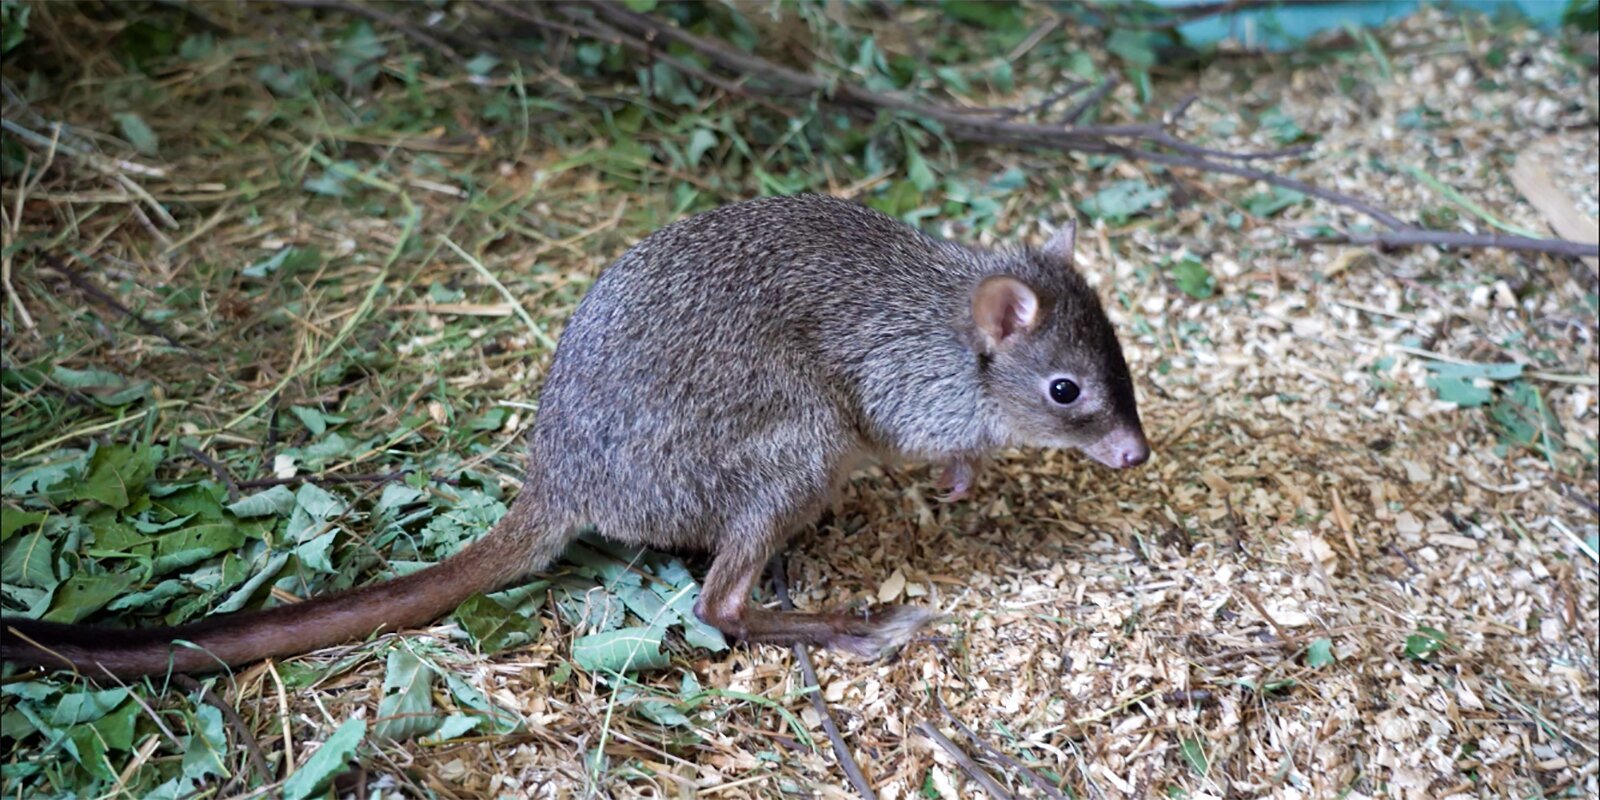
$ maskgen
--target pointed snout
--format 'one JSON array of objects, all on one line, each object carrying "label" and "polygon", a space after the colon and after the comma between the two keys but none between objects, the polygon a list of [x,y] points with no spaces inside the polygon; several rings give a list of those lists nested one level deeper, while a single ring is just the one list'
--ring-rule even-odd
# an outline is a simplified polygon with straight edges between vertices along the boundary
[{"label": "pointed snout", "polygon": [[1151,454],[1150,447],[1141,427],[1135,425],[1115,428],[1093,444],[1084,448],[1084,452],[1096,461],[1112,469],[1124,469],[1136,467],[1148,461]]}]

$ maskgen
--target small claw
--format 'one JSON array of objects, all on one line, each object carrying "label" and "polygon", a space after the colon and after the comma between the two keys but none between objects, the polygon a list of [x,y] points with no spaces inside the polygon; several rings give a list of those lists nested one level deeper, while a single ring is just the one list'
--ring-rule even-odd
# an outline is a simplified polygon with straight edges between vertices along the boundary
[{"label": "small claw", "polygon": [[950,462],[944,467],[936,484],[936,488],[944,490],[937,498],[940,502],[949,503],[968,498],[977,468],[974,462],[964,459]]}]

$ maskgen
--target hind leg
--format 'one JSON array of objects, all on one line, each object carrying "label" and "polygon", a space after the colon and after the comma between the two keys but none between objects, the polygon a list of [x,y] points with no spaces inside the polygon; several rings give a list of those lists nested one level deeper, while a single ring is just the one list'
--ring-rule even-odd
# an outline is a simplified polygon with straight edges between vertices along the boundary
[{"label": "hind leg", "polygon": [[891,655],[908,643],[915,635],[942,616],[929,609],[912,606],[886,606],[855,612],[838,611],[816,613],[769,610],[752,606],[749,596],[767,561],[787,537],[770,527],[765,534],[749,535],[749,531],[730,532],[718,549],[695,610],[700,619],[731,637],[756,642],[785,645],[801,643],[843,650],[871,660]]}]

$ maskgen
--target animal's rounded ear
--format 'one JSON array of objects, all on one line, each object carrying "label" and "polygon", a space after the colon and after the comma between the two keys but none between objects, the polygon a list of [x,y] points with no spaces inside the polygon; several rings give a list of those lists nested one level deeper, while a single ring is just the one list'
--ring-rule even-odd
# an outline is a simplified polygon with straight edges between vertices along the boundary
[{"label": "animal's rounded ear", "polygon": [[986,278],[978,284],[973,296],[972,314],[975,325],[984,345],[991,351],[1004,349],[1015,343],[1020,337],[1036,327],[1040,318],[1040,305],[1036,293],[1022,281],[1010,276],[1001,275]]},{"label": "animal's rounded ear", "polygon": [[1042,252],[1045,256],[1056,262],[1069,267],[1074,264],[1074,253],[1076,234],[1076,220],[1070,219],[1060,226],[1044,246]]}]

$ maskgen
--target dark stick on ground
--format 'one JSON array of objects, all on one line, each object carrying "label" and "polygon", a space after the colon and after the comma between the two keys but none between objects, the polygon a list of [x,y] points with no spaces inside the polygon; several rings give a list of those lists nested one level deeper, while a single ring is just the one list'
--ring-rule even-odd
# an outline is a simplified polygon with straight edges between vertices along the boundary
[{"label": "dark stick on ground", "polygon": [[991,745],[980,737],[952,713],[936,690],[932,695],[946,718],[963,736],[1000,761],[1014,769],[1024,778],[1053,800],[1065,800],[1065,796],[1058,788],[1047,781],[1019,760]]},{"label": "dark stick on ground", "polygon": [[1434,246],[1446,249],[1459,248],[1491,248],[1548,253],[1552,255],[1576,257],[1600,257],[1600,245],[1559,239],[1541,239],[1514,235],[1480,234],[1452,231],[1411,229],[1370,233],[1349,233],[1304,239],[1297,243],[1306,245],[1327,244],[1351,244],[1361,246],[1375,246],[1385,250],[1426,246]]},{"label": "dark stick on ground", "polygon": [[40,251],[35,251],[50,269],[65,276],[73,285],[93,299],[111,308],[120,314],[130,319],[147,334],[161,338],[173,346],[194,355],[193,350],[168,333],[158,325],[127,307],[109,293],[95,284],[81,272],[70,267],[51,253]]},{"label": "dark stick on ground", "polygon": [[241,498],[238,484],[226,467],[226,466],[208,456],[197,448],[190,446],[184,446],[185,451],[193,458],[211,470],[226,487],[230,503],[236,502]]},{"label": "dark stick on ground", "polygon": [[1075,125],[1089,111],[1100,104],[1111,92],[1115,88],[1116,82],[1113,77],[1106,77],[1087,95],[1068,109],[1061,118],[1061,122],[1068,125]]},{"label": "dark stick on ground", "polygon": [[[795,644],[792,648],[801,670],[804,685],[810,688],[807,694],[829,738],[837,759],[851,782],[861,796],[867,800],[876,800],[876,795],[844,741],[821,692],[819,681],[805,645]],[[787,575],[783,556],[779,555],[772,560],[771,567],[774,586],[782,608],[787,612],[794,609],[787,587]]]},{"label": "dark stick on ground", "polygon": [[437,37],[408,23],[400,17],[364,3],[349,2],[345,0],[277,0],[282,4],[301,7],[327,9],[362,17],[392,27],[421,44],[438,50],[451,59],[459,62],[463,59],[454,48]]},{"label": "dark stick on ground", "polygon": [[190,676],[181,674],[170,675],[172,681],[186,691],[199,693],[202,701],[218,710],[222,715],[227,725],[234,731],[246,748],[252,766],[263,782],[273,782],[273,775],[260,747],[248,726],[242,720],[235,709],[215,694],[211,689]]},{"label": "dark stick on ground", "polygon": [[919,733],[932,741],[945,752],[974,780],[992,797],[1008,799],[1015,798],[1014,794],[1001,785],[962,749],[928,722],[920,722],[916,727]]},{"label": "dark stick on ground", "polygon": [[[1054,123],[1015,122],[1001,109],[952,107],[900,92],[882,92],[800,71],[679,28],[667,20],[635,12],[612,2],[555,3],[547,5],[569,21],[564,23],[546,19],[515,5],[479,1],[487,9],[541,26],[621,44],[660,61],[672,58],[664,50],[669,43],[684,46],[704,57],[710,67],[680,66],[686,73],[719,88],[751,98],[784,101],[820,99],[823,103],[854,113],[898,112],[939,121],[953,140],[1116,155],[1135,160],[1237,176],[1289,189],[1365,214],[1397,233],[1390,241],[1402,244],[1421,234],[1446,234],[1445,243],[1457,247],[1516,249],[1559,254],[1593,252],[1593,245],[1517,237],[1478,237],[1439,231],[1423,231],[1367,200],[1291,178],[1231,162],[1289,157],[1303,152],[1303,147],[1264,152],[1235,152],[1206,148],[1184,142],[1171,132],[1172,118],[1158,123],[1088,126]],[[1075,120],[1111,91],[1108,81],[1068,112],[1068,122]],[[1213,3],[1209,14],[1250,7],[1257,2]],[[736,75],[738,83],[710,74],[713,69]]]}]

